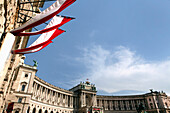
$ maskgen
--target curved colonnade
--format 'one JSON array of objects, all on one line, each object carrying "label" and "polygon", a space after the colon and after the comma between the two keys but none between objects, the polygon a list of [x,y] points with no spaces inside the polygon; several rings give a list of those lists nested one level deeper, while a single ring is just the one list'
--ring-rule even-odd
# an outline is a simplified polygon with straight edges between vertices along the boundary
[{"label": "curved colonnade", "polygon": [[128,96],[99,96],[98,94],[97,99],[97,106],[102,107],[104,107],[102,108],[106,111],[127,111],[134,112],[132,111],[136,112],[137,109],[141,103],[145,106],[146,106],[145,101],[144,95],[140,95]]},{"label": "curved colonnade", "polygon": [[35,76],[32,89],[31,92],[32,94],[29,105],[31,105],[28,108],[27,113],[72,113],[73,111],[73,92],[66,90],[63,89],[52,85],[44,81],[36,76]]},{"label": "curved colonnade", "polygon": [[146,111],[151,113],[154,112],[163,112],[170,109],[169,105],[170,106],[169,100],[167,95],[166,94],[162,92],[152,91],[149,93],[139,95],[119,96],[108,96],[96,95],[97,91],[95,85],[93,84],[90,84],[87,80],[86,83],[81,83],[74,87],[69,90],[66,90],[55,86],[48,83],[36,76],[35,75],[37,69],[33,68],[27,65],[23,65],[18,68],[18,69],[12,88],[14,93],[10,93],[9,98],[9,102],[14,103],[14,108],[13,113],[21,113],[25,112],[30,113],[88,113],[102,113],[136,113],[138,108],[141,103],[144,105]]}]

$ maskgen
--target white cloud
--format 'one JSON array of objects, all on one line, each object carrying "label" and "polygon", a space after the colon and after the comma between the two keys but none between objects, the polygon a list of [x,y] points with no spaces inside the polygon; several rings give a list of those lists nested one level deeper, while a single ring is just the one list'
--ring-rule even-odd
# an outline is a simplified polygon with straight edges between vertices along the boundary
[{"label": "white cloud", "polygon": [[170,60],[160,61],[162,62],[153,62],[147,61],[141,57],[137,55],[136,54],[136,53],[125,47],[121,46],[116,48],[115,51],[110,51],[105,49],[100,46],[94,46],[90,48],[83,49],[84,52],[82,57],[78,60],[84,63],[88,70],[86,71],[88,72],[83,75],[87,75],[83,78],[89,78],[91,82],[95,83],[97,87],[99,90],[103,90],[109,92],[113,92],[121,90],[134,90],[149,91],[152,87],[152,89],[160,91],[163,90],[167,93],[170,94],[170,90],[169,85],[170,87]]}]

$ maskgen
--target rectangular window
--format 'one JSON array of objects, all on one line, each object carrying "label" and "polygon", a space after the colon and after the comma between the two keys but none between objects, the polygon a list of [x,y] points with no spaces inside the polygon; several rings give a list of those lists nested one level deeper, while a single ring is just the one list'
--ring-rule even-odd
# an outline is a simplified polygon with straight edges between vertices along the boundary
[{"label": "rectangular window", "polygon": [[20,97],[19,96],[18,103],[21,103],[22,102],[22,98]]}]

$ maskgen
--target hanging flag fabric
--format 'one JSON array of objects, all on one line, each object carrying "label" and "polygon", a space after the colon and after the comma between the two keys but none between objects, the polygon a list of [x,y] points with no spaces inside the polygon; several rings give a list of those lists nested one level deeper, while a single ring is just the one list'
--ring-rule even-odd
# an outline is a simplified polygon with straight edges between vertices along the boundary
[{"label": "hanging flag fabric", "polygon": [[17,34],[14,35],[17,36],[27,36],[40,34],[45,33],[58,28],[59,27],[73,19],[75,18],[63,16],[54,16],[52,20],[50,22],[46,27],[45,29],[33,32],[21,32]]},{"label": "hanging flag fabric", "polygon": [[60,29],[56,29],[47,33],[43,33],[38,39],[27,48],[14,50],[10,51],[14,54],[23,54],[36,52],[42,49],[52,42],[51,40],[52,40],[56,37],[66,31]]},{"label": "hanging flag fabric", "polygon": [[70,5],[76,1],[77,0],[57,0],[57,1],[45,10],[39,14],[38,14],[34,17],[25,23],[21,26],[11,31],[9,31],[13,34],[17,34],[25,30],[29,29],[33,27],[41,24],[45,22],[53,17],[63,10]]},{"label": "hanging flag fabric", "polygon": [[37,45],[42,44],[47,41],[53,40],[54,38],[58,36],[64,32],[66,31],[60,29],[56,29],[47,33],[43,33],[34,43],[29,46],[32,47],[33,47]]},{"label": "hanging flag fabric", "polygon": [[35,49],[26,51],[14,52],[16,51],[11,52],[14,54],[27,54],[37,52],[41,50],[47,46],[51,43],[53,42],[51,41],[46,41],[48,42],[44,43],[45,44]]}]

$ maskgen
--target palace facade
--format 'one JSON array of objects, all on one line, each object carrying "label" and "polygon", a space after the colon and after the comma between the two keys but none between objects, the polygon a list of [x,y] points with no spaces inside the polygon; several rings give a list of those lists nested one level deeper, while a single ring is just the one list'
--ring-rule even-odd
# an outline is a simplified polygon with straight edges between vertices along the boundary
[{"label": "palace facade", "polygon": [[24,64],[25,56],[16,54],[11,54],[11,49],[21,49],[26,47],[29,37],[24,36],[20,37],[13,37],[13,35],[9,33],[9,31],[19,26],[31,18],[35,13],[40,11],[38,7],[43,7],[44,1],[45,0],[0,0],[0,113],[56,113],[137,113],[142,105],[142,110],[151,113],[170,113],[170,98],[163,92],[152,91],[148,93],[140,95],[118,96],[110,96],[96,95],[97,91],[96,86],[87,81],[83,83],[83,82],[74,87],[69,90],[67,90],[60,88],[48,83],[36,76],[37,67]]},{"label": "palace facade", "polygon": [[13,103],[13,109],[12,113],[137,113],[137,110],[142,103],[143,107],[143,111],[150,113],[170,113],[170,98],[163,92],[152,91],[148,93],[140,95],[118,96],[108,96],[96,95],[97,91],[96,86],[88,81],[82,82],[76,86],[68,90],[63,89],[55,86],[46,82],[35,75],[37,71],[37,67],[24,64],[24,56],[22,56],[18,66],[13,73],[13,79],[9,88],[10,91],[6,98],[6,107]]}]

